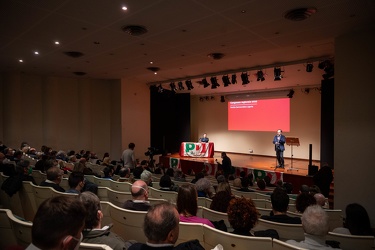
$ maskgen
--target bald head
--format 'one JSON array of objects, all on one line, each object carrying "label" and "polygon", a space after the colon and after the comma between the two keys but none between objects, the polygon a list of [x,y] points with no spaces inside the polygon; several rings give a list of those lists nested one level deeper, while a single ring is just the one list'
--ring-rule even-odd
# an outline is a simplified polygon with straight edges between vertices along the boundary
[{"label": "bald head", "polygon": [[140,200],[147,200],[148,198],[148,187],[146,183],[142,180],[138,180],[133,183],[131,188],[131,192],[133,199]]},{"label": "bald head", "polygon": [[315,199],[317,203],[317,205],[319,205],[323,207],[325,204],[325,200],[326,200],[324,195],[320,193],[316,193],[314,196]]}]

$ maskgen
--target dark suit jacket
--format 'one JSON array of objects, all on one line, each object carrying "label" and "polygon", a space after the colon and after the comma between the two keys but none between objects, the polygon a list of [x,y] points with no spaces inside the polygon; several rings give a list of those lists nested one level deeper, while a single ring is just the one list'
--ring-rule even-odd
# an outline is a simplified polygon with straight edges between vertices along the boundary
[{"label": "dark suit jacket", "polygon": [[128,200],[124,203],[123,208],[131,210],[140,211],[148,211],[149,207],[150,209],[150,204],[148,203],[141,203],[133,202],[132,200]]},{"label": "dark suit jacket", "polygon": [[[286,137],[285,136],[281,134],[280,137],[279,145],[279,149],[280,151],[284,151],[285,149],[284,145],[286,141]],[[273,144],[275,144],[275,151],[277,150],[277,146],[276,143],[278,142],[277,137],[277,135],[275,135],[273,140]]]},{"label": "dark suit jacket", "polygon": [[47,181],[42,181],[44,182],[41,182],[40,186],[44,186],[51,187],[57,191],[61,192],[65,192],[65,189],[59,186],[58,184],[46,182]]},{"label": "dark suit jacket", "polygon": [[274,215],[272,216],[262,215],[261,218],[262,219],[266,220],[280,223],[295,224],[301,224],[301,219],[298,217],[292,217],[285,214],[281,214],[283,215]]}]

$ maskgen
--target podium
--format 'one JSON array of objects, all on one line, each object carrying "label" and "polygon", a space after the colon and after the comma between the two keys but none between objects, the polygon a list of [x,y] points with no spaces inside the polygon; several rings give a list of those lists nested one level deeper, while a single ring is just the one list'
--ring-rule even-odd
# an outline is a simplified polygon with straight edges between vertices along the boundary
[{"label": "podium", "polygon": [[[294,170],[293,165],[293,146],[300,146],[299,138],[295,137],[286,137],[286,144],[289,146],[291,146],[291,167],[287,170]],[[298,169],[296,168],[294,169],[298,171]]]},{"label": "podium", "polygon": [[201,157],[212,158],[214,155],[214,143],[212,142],[205,143],[203,142],[181,142],[179,154],[182,157]]}]

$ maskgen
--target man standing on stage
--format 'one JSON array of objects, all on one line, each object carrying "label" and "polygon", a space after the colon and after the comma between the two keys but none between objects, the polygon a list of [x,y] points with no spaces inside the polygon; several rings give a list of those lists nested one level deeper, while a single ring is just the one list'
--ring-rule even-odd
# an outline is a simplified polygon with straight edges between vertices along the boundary
[{"label": "man standing on stage", "polygon": [[276,167],[283,168],[284,168],[284,160],[283,153],[285,149],[284,145],[286,141],[286,139],[284,135],[282,135],[282,130],[280,129],[277,130],[277,135],[274,136],[273,143],[275,146],[276,155],[277,159],[279,165]]}]

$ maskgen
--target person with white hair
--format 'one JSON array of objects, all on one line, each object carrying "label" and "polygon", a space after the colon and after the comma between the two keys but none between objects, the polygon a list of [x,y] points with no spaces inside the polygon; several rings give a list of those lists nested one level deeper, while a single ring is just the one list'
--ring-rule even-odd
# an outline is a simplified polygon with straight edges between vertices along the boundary
[{"label": "person with white hair", "polygon": [[142,179],[148,186],[152,187],[152,174],[151,172],[147,170],[143,170],[143,171],[140,177],[141,177],[141,181]]},{"label": "person with white hair", "polygon": [[302,221],[302,226],[305,233],[305,240],[298,242],[294,240],[287,240],[286,243],[299,247],[309,249],[334,249],[326,244],[326,236],[329,230],[328,216],[321,206],[317,205],[313,205],[308,207],[307,207],[303,214],[301,219]]},{"label": "person with white hair", "polygon": [[198,197],[203,197],[212,198],[213,196],[213,188],[210,181],[206,178],[200,178],[195,184],[198,193]]},{"label": "person with white hair", "polygon": [[327,204],[326,199],[324,195],[320,193],[316,193],[315,195],[314,193],[314,197],[315,199],[317,204],[321,206],[323,208],[328,209],[329,207],[328,202]]}]

